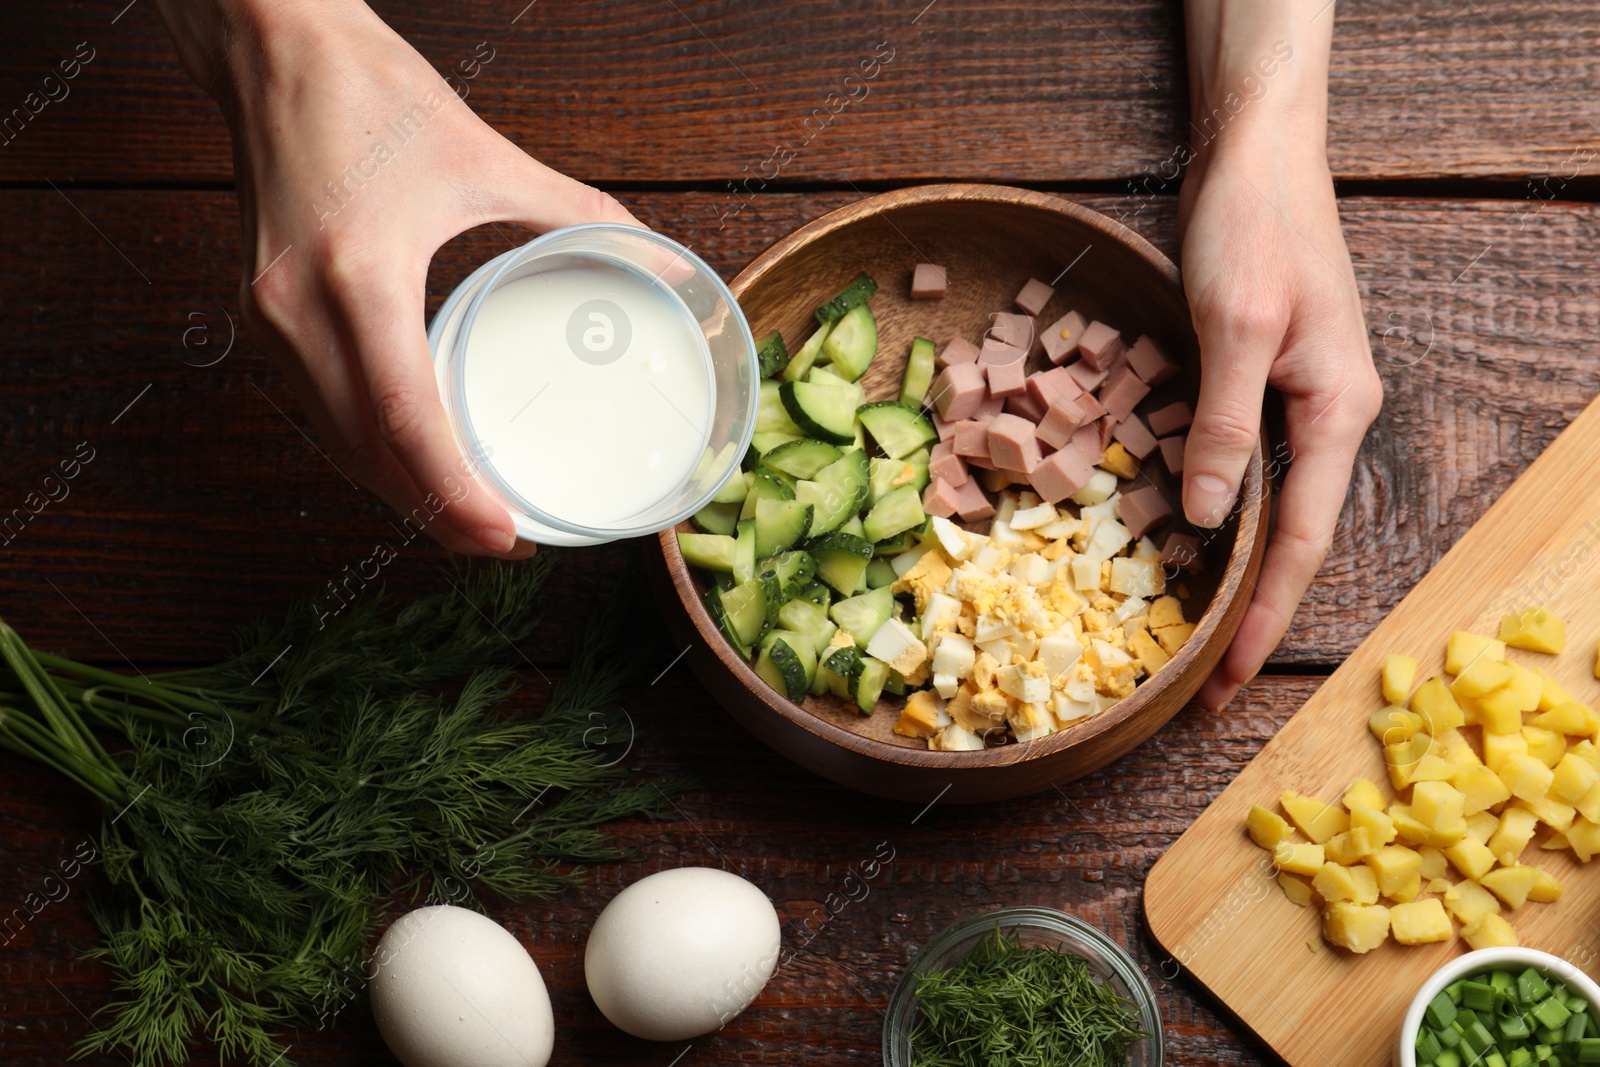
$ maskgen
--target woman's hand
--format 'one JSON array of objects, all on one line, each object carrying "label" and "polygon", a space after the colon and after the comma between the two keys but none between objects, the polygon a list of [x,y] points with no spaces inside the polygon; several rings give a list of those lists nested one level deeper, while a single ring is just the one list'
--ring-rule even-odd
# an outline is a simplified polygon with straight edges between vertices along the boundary
[{"label": "woman's hand", "polygon": [[[1190,0],[1190,50],[1214,50],[1193,62],[1195,131],[1209,137],[1194,156],[1181,190],[1182,268],[1202,359],[1201,390],[1185,453],[1183,503],[1187,518],[1198,527],[1215,527],[1227,517],[1260,434],[1263,391],[1272,386],[1282,395],[1288,440],[1275,449],[1275,465],[1287,465],[1267,553],[1252,598],[1235,639],[1197,697],[1204,707],[1219,708],[1255,675],[1284,634],[1332,540],[1358,447],[1381,406],[1382,388],[1373,365],[1362,306],[1342,233],[1324,146],[1329,10],[1320,29],[1311,19],[1320,4],[1262,5],[1246,14],[1263,22],[1220,32],[1231,13],[1218,13],[1214,0]],[[1230,91],[1237,101],[1252,96],[1236,113],[1216,110]],[[1288,60],[1262,67],[1274,44]]]},{"label": "woman's hand", "polygon": [[337,468],[366,486],[452,551],[521,557],[534,547],[516,543],[510,517],[459,451],[438,395],[423,322],[426,275],[431,257],[443,243],[472,226],[509,221],[540,231],[590,220],[637,224],[613,198],[544,167],[477,118],[423,58],[358,0],[317,3],[294,0],[163,0],[163,14],[191,74],[218,100],[231,127],[246,258],[240,292],[247,319],[296,391]]}]

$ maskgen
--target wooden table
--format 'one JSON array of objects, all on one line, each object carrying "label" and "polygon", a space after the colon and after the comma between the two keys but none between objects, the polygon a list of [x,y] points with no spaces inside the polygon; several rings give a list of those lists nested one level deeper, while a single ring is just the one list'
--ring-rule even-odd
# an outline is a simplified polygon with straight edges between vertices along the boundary
[{"label": "wooden table", "polygon": [[[1158,993],[1176,1064],[1258,1063],[1265,1054],[1156,949],[1140,925],[1140,890],[1146,870],[1361,638],[1598,390],[1600,216],[1591,208],[1600,142],[1600,13],[1590,0],[1434,3],[1375,0],[1338,9],[1331,138],[1343,216],[1388,401],[1360,455],[1339,533],[1322,574],[1265,673],[1221,714],[1189,709],[1144,747],[1106,770],[1029,802],[984,808],[892,804],[849,794],[790,766],[736,729],[679,664],[631,697],[637,775],[697,775],[672,820],[616,827],[638,860],[595,870],[588,889],[498,914],[531,945],[554,992],[563,1063],[874,1063],[890,987],[920,944],[949,921],[992,905],[1031,903],[1064,907],[1101,926],[1140,960]],[[237,321],[239,242],[225,126],[180,70],[148,2],[66,0],[15,6],[0,37],[0,111],[10,113],[60,59],[94,52],[70,88],[0,146],[0,456],[0,516],[18,507],[82,441],[95,453],[70,488],[0,546],[0,612],[36,645],[111,666],[199,664],[226,654],[231,627],[315,593],[370,552],[387,514],[319,458],[291,393]],[[1127,221],[1175,257],[1174,186],[1136,187],[1187,135],[1179,4],[1141,0],[791,3],[472,1],[449,5],[383,2],[380,11],[443,72],[487,45],[494,57],[463,85],[482,115],[547,163],[614,191],[643,219],[690,244],[727,277],[793,226],[875,189],[935,179],[979,179],[1056,190]],[[605,1025],[583,992],[580,959],[587,924],[619,886],[655,869],[718,864],[748,875],[774,898],[796,954],[751,1010],[717,1035],[671,1047],[637,1043]],[[75,958],[90,941],[91,871],[0,950],[0,1058],[19,1067],[58,1063],[107,993],[104,972]],[[0,912],[9,912],[99,825],[95,806],[31,764],[0,758]],[[835,115],[764,192],[736,197],[728,188],[796,129],[881,41],[894,54],[867,96]],[[556,676],[578,607],[637,546],[570,552],[548,598],[550,626],[521,651]],[[296,1038],[292,1055],[302,1063],[392,1063],[368,1020],[353,1016],[332,1033]],[[434,261],[433,302],[504,242],[491,231],[457,239]],[[415,545],[385,570],[398,591],[428,588],[443,554]],[[845,903],[843,878],[886,845],[895,856],[862,899]]]}]

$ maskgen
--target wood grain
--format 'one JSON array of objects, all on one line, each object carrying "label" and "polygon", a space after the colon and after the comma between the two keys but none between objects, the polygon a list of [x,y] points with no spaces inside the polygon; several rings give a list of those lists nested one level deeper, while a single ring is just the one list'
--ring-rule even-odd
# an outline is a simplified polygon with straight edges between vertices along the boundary
[{"label": "wood grain", "polygon": [[[386,508],[342,479],[302,433],[301,409],[254,342],[244,334],[221,362],[231,317],[237,322],[237,240],[231,193],[73,191],[71,204],[54,191],[0,191],[0,305],[11,310],[1,341],[0,517],[9,517],[81,441],[96,449],[96,458],[0,552],[0,614],[44,646],[114,662],[190,663],[223,655],[233,626],[254,615],[278,616],[292,598],[314,596],[371,555],[380,539],[396,540]],[[1600,388],[1591,340],[1600,333],[1600,281],[1589,266],[1600,239],[1600,218],[1587,209],[1552,205],[1523,223],[1505,203],[1359,199],[1341,204],[1388,400],[1362,451],[1335,544],[1274,662],[1334,666]],[[858,197],[852,193],[767,196],[719,230],[704,223],[714,198],[706,194],[636,193],[625,198],[646,222],[684,240],[729,279],[780,234]],[[429,287],[432,304],[507,239],[490,229],[453,241],[435,260]],[[415,589],[445,561],[442,553],[420,540],[406,545],[382,576],[392,586]],[[1165,199],[1128,220],[1167,254],[1176,255],[1174,217]],[[573,552],[572,571],[614,569],[617,549]],[[525,650],[539,664],[564,658],[564,645]],[[1117,206],[1107,198],[1076,198],[1103,211]]]},{"label": "wood grain", "polygon": [[[724,866],[750,877],[774,899],[782,921],[786,962],[753,1007],[718,1035],[696,1040],[682,1064],[876,1063],[882,1015],[894,983],[919,946],[946,924],[974,912],[1012,903],[1061,907],[1099,926],[1134,955],[1157,991],[1173,1065],[1232,1067],[1265,1062],[1143,933],[1136,907],[1148,867],[1314,689],[1317,679],[1274,677],[1224,714],[1187,708],[1152,741],[1110,767],[1023,805],[999,809],[870,801],[798,769],[728,722],[680,663],[626,704],[639,730],[627,764],[641,780],[693,772],[699,782],[667,821],[616,825],[619,844],[639,851],[636,860],[595,868],[588,886],[546,903],[493,904],[489,911],[513,930],[539,961],[556,1006],[558,1062],[573,1064],[631,1063],[665,1066],[691,1042],[656,1046],[628,1038],[604,1023],[584,992],[580,959],[589,926],[604,903],[625,884],[660,869],[682,865]],[[95,938],[85,902],[97,889],[98,871],[91,865],[0,950],[0,1058],[13,1067],[55,1067],[107,995],[106,974],[76,957]],[[94,809],[40,768],[0,753],[9,798],[0,811],[0,915],[18,907],[99,825]],[[363,1008],[355,1005],[330,1032],[304,1032],[293,1043],[292,1057],[302,1065],[392,1064]],[[872,858],[884,842],[894,858],[863,890],[844,880]],[[537,709],[543,684],[529,676],[524,707]],[[87,1067],[126,1067],[111,1054],[80,1061]]]},{"label": "wood grain", "polygon": [[[1122,181],[1157,173],[1179,145],[1205,137],[1188,126],[1180,7],[1169,0],[989,3],[984,0],[873,0],[855,4],[620,0],[580,4],[471,1],[435,7],[389,1],[373,5],[497,128],[544,162],[589,181],[732,183],[744,179],[846,183],[944,178],[1019,182]],[[1380,0],[1323,14],[1338,19],[1331,79],[1331,164],[1342,179],[1554,175],[1594,176],[1592,103],[1600,86],[1600,13],[1585,0],[1437,5],[1421,0]],[[58,63],[87,41],[96,57],[0,149],[0,181],[229,182],[231,161],[221,115],[183,73],[152,5],[115,3],[76,3],[15,5],[0,43],[0,116],[23,105]],[[893,57],[869,81],[844,82],[875,54]],[[766,162],[779,144],[795,149],[792,161],[778,169]]]},{"label": "wood grain", "polygon": [[[1317,910],[1297,908],[1276,891],[1265,854],[1241,832],[1243,816],[1253,802],[1271,806],[1284,788],[1333,800],[1354,777],[1386,781],[1381,755],[1366,728],[1366,715],[1383,707],[1376,681],[1385,655],[1398,652],[1418,658],[1420,679],[1442,672],[1445,640],[1454,629],[1493,634],[1506,612],[1541,603],[1569,623],[1567,654],[1556,657],[1513,651],[1511,658],[1547,671],[1586,704],[1600,699],[1593,670],[1598,624],[1592,607],[1600,591],[1600,483],[1592,475],[1600,447],[1600,401],[1594,404],[1559,437],[1386,618],[1155,866],[1146,885],[1145,913],[1156,939],[1291,1065],[1325,1064],[1334,1049],[1341,1064],[1388,1064],[1409,999],[1430,973],[1463,950],[1460,941],[1408,948],[1390,941],[1362,957],[1330,948],[1317,940]],[[1509,916],[1521,944],[1559,955],[1592,972],[1600,951],[1600,869],[1580,866],[1570,853],[1533,850],[1522,861],[1547,870],[1564,888],[1562,899],[1550,905],[1530,904]]]}]

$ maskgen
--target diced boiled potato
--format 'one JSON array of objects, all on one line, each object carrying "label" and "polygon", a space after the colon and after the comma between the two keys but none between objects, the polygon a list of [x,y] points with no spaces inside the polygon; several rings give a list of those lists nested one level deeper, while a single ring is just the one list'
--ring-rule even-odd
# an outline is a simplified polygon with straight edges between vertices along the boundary
[{"label": "diced boiled potato", "polygon": [[1570,699],[1541,712],[1530,721],[1529,725],[1566,735],[1587,737],[1595,734],[1597,726],[1597,718],[1593,708]]},{"label": "diced boiled potato", "polygon": [[1404,705],[1410,694],[1418,668],[1418,661],[1412,657],[1396,654],[1389,654],[1385,659],[1381,673],[1381,683],[1384,699],[1391,704]]},{"label": "diced boiled potato", "polygon": [[1278,870],[1293,873],[1313,876],[1320,871],[1326,862],[1324,847],[1319,843],[1293,843],[1285,841],[1278,844],[1274,850],[1273,863]]},{"label": "diced boiled potato", "polygon": [[1280,871],[1277,876],[1277,881],[1285,896],[1293,903],[1300,906],[1309,906],[1313,898],[1312,888],[1306,881],[1287,872]]},{"label": "diced boiled potato", "polygon": [[1447,644],[1445,671],[1457,676],[1469,665],[1480,660],[1504,661],[1505,657],[1505,643],[1465,631],[1455,631],[1450,637]]},{"label": "diced boiled potato", "polygon": [[1501,825],[1499,815],[1489,811],[1481,811],[1467,816],[1468,836],[1483,843],[1487,844]]},{"label": "diced boiled potato", "polygon": [[1434,676],[1423,682],[1410,697],[1410,710],[1422,717],[1428,725],[1429,732],[1437,735],[1447,729],[1458,727],[1465,724],[1465,715],[1441,677]]},{"label": "diced boiled potato", "polygon": [[1359,828],[1367,831],[1369,840],[1375,848],[1392,842],[1397,834],[1393,821],[1386,813],[1376,807],[1370,807],[1364,804],[1356,803],[1350,806],[1351,832]]},{"label": "diced boiled potato", "polygon": [[1401,944],[1412,945],[1450,940],[1454,933],[1451,921],[1439,899],[1429,898],[1424,900],[1392,906],[1389,910],[1389,918],[1395,940]]},{"label": "diced boiled potato", "polygon": [[1465,877],[1475,881],[1479,879],[1493,867],[1496,861],[1494,853],[1484,844],[1470,836],[1444,850],[1445,855],[1456,869]]},{"label": "diced boiled potato", "polygon": [[1476,722],[1482,726],[1486,732],[1504,734],[1517,732],[1523,726],[1521,699],[1515,690],[1508,684],[1503,684],[1479,696],[1461,698],[1472,706]]},{"label": "diced boiled potato", "polygon": [[1498,915],[1501,907],[1497,897],[1473,880],[1454,883],[1443,895],[1444,905],[1458,921],[1466,925],[1476,922],[1486,915]]},{"label": "diced boiled potato", "polygon": [[1456,843],[1466,836],[1464,819],[1460,829],[1446,831],[1436,829],[1417,819],[1411,813],[1410,806],[1396,803],[1390,806],[1388,813],[1396,828],[1398,839],[1409,844],[1431,846],[1442,849]]},{"label": "diced boiled potato", "polygon": [[1452,832],[1458,829],[1465,834],[1464,812],[1465,796],[1448,782],[1442,781],[1419,782],[1413,790],[1410,808],[1413,817],[1435,830],[1443,832]]},{"label": "diced boiled potato", "polygon": [[1359,804],[1371,808],[1381,810],[1385,805],[1385,799],[1380,789],[1371,781],[1365,778],[1357,778],[1348,785],[1342,797],[1342,802],[1348,810]]},{"label": "diced boiled potato", "polygon": [[[1360,894],[1360,889],[1353,877],[1353,869],[1331,861],[1325,863],[1312,880],[1311,886],[1326,902],[1355,901]],[[1376,903],[1376,894],[1373,899],[1365,903]]]},{"label": "diced boiled potato", "polygon": [[1420,873],[1423,878],[1430,880],[1443,877],[1447,874],[1449,867],[1449,862],[1443,851],[1432,846],[1423,845],[1416,848],[1420,859]]},{"label": "diced boiled potato", "polygon": [[1563,621],[1543,607],[1536,606],[1510,613],[1500,621],[1498,639],[1510,646],[1550,654],[1558,654],[1565,649],[1566,631]]},{"label": "diced boiled potato", "polygon": [[1360,905],[1349,902],[1337,902],[1327,906],[1323,913],[1323,936],[1329,943],[1359,954],[1367,952],[1379,946],[1387,939],[1389,928],[1389,909],[1381,905]]},{"label": "diced boiled potato", "polygon": [[1484,766],[1483,762],[1474,750],[1471,744],[1462,734],[1459,729],[1450,729],[1444,731],[1435,738],[1437,753],[1457,770]]},{"label": "diced boiled potato", "polygon": [[1585,793],[1575,806],[1576,810],[1587,820],[1594,823],[1600,823],[1600,783]]},{"label": "diced boiled potato", "polygon": [[1531,802],[1545,798],[1554,776],[1550,768],[1531,755],[1523,753],[1512,753],[1503,760],[1498,769],[1498,774],[1507,788],[1514,796]]},{"label": "diced boiled potato", "polygon": [[1369,730],[1381,745],[1386,747],[1408,742],[1418,733],[1426,733],[1424,720],[1422,716],[1399,706],[1391,705],[1372,713],[1368,722]]},{"label": "diced boiled potato", "polygon": [[1260,805],[1252,805],[1247,814],[1246,823],[1247,831],[1253,842],[1259,846],[1271,850],[1276,849],[1278,844],[1289,839],[1292,835],[1292,830],[1288,823],[1279,815]]},{"label": "diced boiled potato", "polygon": [[1499,828],[1486,844],[1499,863],[1508,867],[1514,865],[1531,840],[1538,820],[1536,815],[1524,808],[1512,807],[1502,812]]},{"label": "diced boiled potato", "polygon": [[1421,857],[1415,850],[1399,845],[1381,846],[1376,853],[1365,860],[1365,864],[1374,872],[1380,893],[1391,898],[1409,882],[1421,880]]},{"label": "diced boiled potato", "polygon": [[1545,711],[1572,700],[1570,696],[1562,686],[1554,679],[1540,672],[1542,687],[1538,710]]},{"label": "diced boiled potato", "polygon": [[1556,732],[1531,725],[1521,727],[1521,732],[1528,743],[1528,754],[1548,767],[1553,768],[1567,752],[1564,736]]},{"label": "diced boiled potato", "polygon": [[1564,832],[1570,827],[1576,816],[1575,806],[1563,804],[1547,796],[1537,801],[1529,801],[1518,798],[1511,803],[1513,807],[1525,809],[1533,813],[1538,821],[1558,831]]},{"label": "diced boiled potato", "polygon": [[1512,678],[1506,685],[1517,693],[1521,710],[1529,712],[1537,711],[1543,688],[1543,678],[1539,673],[1515,663],[1508,663],[1512,671]]},{"label": "diced boiled potato", "polygon": [[1595,766],[1600,771],[1600,750],[1593,741],[1586,739],[1569,746],[1570,752]]},{"label": "diced boiled potato", "polygon": [[1546,794],[1559,802],[1575,805],[1600,781],[1600,770],[1580,756],[1567,752],[1554,769],[1552,781]]},{"label": "diced boiled potato", "polygon": [[1471,662],[1456,678],[1449,689],[1458,703],[1473,701],[1510,681],[1512,674],[1509,666],[1501,660],[1480,658]]},{"label": "diced boiled potato", "polygon": [[1540,880],[1540,870],[1529,866],[1506,866],[1488,872],[1478,883],[1491,891],[1514,911],[1528,900],[1531,893]]},{"label": "diced boiled potato", "polygon": [[1567,830],[1565,836],[1576,857],[1582,862],[1587,862],[1594,856],[1600,853],[1600,823],[1586,817],[1575,821]]},{"label": "diced boiled potato", "polygon": [[1553,877],[1543,870],[1538,868],[1530,868],[1535,871],[1536,877],[1534,882],[1528,893],[1528,899],[1535,902],[1550,903],[1558,899],[1563,893],[1562,887]]},{"label": "diced boiled potato", "polygon": [[1432,894],[1442,895],[1454,884],[1447,878],[1443,877],[1440,877],[1429,880],[1425,885],[1423,891]]},{"label": "diced boiled potato", "polygon": [[1358,863],[1366,857],[1374,853],[1380,844],[1372,839],[1370,832],[1364,827],[1353,827],[1348,831],[1338,834],[1325,843],[1325,853],[1332,862],[1347,866]]},{"label": "diced boiled potato", "polygon": [[1571,849],[1571,844],[1565,833],[1558,831],[1551,831],[1539,845],[1541,850],[1550,851],[1559,851]]},{"label": "diced boiled potato", "polygon": [[1310,840],[1320,845],[1336,835],[1349,829],[1349,815],[1339,807],[1326,804],[1314,797],[1303,797],[1294,790],[1285,790],[1280,797],[1280,804],[1291,820]]},{"label": "diced boiled potato", "polygon": [[1528,748],[1526,739],[1520,731],[1509,734],[1497,734],[1485,733],[1483,737],[1484,763],[1492,769],[1497,771],[1508,755],[1515,753],[1527,754]]},{"label": "diced boiled potato", "polygon": [[1457,770],[1450,783],[1462,793],[1465,799],[1464,813],[1469,816],[1486,811],[1510,799],[1512,794],[1503,779],[1486,766],[1480,765]]},{"label": "diced boiled potato", "polygon": [[1497,947],[1517,947],[1519,943],[1513,929],[1504,917],[1498,914],[1486,914],[1473,924],[1463,927],[1462,936],[1474,950]]}]

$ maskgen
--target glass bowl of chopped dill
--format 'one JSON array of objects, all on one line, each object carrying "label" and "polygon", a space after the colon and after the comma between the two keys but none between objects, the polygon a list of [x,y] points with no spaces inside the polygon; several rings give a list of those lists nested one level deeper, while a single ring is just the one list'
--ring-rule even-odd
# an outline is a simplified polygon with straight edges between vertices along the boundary
[{"label": "glass bowl of chopped dill", "polygon": [[1068,914],[1050,908],[1021,906],[997,909],[955,922],[931,939],[913,961],[892,992],[882,1043],[885,1067],[995,1067],[1012,1064],[1068,1067],[1149,1067],[1165,1063],[1162,1029],[1153,991],[1131,956],[1100,930]]}]

